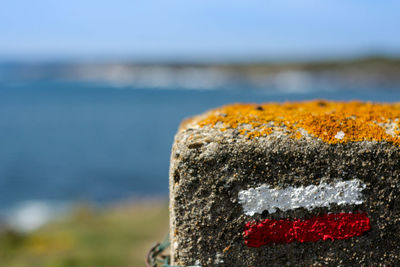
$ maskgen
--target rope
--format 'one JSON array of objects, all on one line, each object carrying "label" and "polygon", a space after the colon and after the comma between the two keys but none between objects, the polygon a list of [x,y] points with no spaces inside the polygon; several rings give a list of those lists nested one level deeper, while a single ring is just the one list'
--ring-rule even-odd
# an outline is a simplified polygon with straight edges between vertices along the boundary
[{"label": "rope", "polygon": [[170,256],[165,255],[161,255],[161,254],[164,250],[170,246],[169,235],[170,234],[168,234],[162,243],[157,243],[152,247],[151,248],[146,257],[146,266],[149,267],[156,267],[160,263],[162,267],[203,267],[198,265],[194,266],[185,266],[173,265],[169,265],[170,261]]}]

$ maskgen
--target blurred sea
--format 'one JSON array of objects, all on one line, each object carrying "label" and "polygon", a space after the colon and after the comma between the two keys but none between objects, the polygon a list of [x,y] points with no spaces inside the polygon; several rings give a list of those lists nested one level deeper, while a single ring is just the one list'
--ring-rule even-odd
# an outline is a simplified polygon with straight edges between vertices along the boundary
[{"label": "blurred sea", "polygon": [[151,197],[168,197],[168,170],[170,150],[177,127],[184,118],[224,104],[235,102],[256,102],[302,100],[321,98],[339,100],[400,101],[400,84],[381,84],[356,85],[323,78],[300,72],[287,72],[278,74],[262,82],[252,83],[207,70],[187,69],[172,72],[168,69],[143,69],[142,74],[132,79],[132,74],[114,68],[105,75],[100,72],[82,75],[63,71],[57,66],[46,66],[45,71],[37,67],[2,64],[0,68],[0,214],[7,219],[12,215],[17,225],[20,215],[31,220],[41,212],[44,218],[50,209],[59,210],[71,203],[89,202],[101,205],[121,200]]}]

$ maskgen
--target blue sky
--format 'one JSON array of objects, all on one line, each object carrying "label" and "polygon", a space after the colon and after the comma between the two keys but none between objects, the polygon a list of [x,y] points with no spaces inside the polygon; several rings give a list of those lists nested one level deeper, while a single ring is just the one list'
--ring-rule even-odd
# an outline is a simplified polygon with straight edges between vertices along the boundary
[{"label": "blue sky", "polygon": [[117,0],[108,1],[96,0],[5,0],[0,3],[0,58],[133,58],[143,59],[150,58],[266,58],[306,58],[322,56],[334,56],[361,55],[371,53],[391,53],[400,54],[400,1],[352,0],[316,0],[292,1],[218,0],[155,0],[151,1]]}]

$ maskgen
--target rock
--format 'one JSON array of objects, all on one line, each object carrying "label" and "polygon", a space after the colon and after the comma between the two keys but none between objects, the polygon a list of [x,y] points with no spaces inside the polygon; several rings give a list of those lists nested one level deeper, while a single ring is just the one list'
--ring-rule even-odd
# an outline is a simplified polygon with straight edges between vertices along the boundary
[{"label": "rock", "polygon": [[172,265],[228,266],[308,266],[313,265],[350,266],[369,265],[395,266],[400,264],[400,104],[376,104],[356,102],[343,103],[322,101],[311,102],[255,105],[249,104],[228,106],[213,110],[183,122],[176,136],[171,155],[170,178],[170,226]]}]

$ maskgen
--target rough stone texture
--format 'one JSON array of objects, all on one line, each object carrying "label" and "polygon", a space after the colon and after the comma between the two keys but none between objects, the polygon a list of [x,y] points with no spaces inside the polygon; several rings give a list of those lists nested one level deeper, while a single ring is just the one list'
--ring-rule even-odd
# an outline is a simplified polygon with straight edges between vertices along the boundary
[{"label": "rough stone texture", "polygon": [[[188,123],[177,132],[171,155],[170,178],[170,205],[171,249],[173,264],[212,266],[400,266],[400,148],[389,143],[369,141],[339,144],[327,144],[319,139],[304,135],[300,140],[277,133],[251,139],[241,134],[235,129],[222,130],[208,126],[199,127],[192,123]],[[252,248],[247,247],[244,242],[243,233],[244,225],[251,220],[290,218],[308,218],[328,212],[367,212],[371,222],[371,230],[363,235],[345,240],[323,241],[304,243],[297,242]],[[367,185],[363,192],[365,203],[355,206],[341,206],[333,205],[329,208],[318,208],[311,211],[301,208],[284,212],[256,214],[252,216],[245,215],[242,207],[238,202],[238,191],[266,183],[278,189],[289,185],[296,186],[318,184],[322,181],[330,183],[338,179],[346,180],[359,179]]]}]

